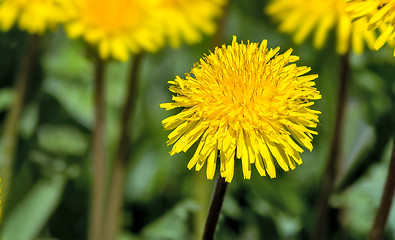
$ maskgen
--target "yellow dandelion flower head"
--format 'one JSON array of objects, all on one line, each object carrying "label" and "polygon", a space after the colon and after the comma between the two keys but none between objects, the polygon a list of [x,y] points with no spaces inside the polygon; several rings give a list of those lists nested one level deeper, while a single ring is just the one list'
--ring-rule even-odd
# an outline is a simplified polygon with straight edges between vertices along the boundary
[{"label": "yellow dandelion flower head", "polygon": [[63,10],[64,1],[60,0],[0,0],[0,29],[3,31],[8,31],[14,24],[18,24],[19,28],[32,34],[43,34],[46,29],[52,29],[60,23],[66,21],[66,16]]},{"label": "yellow dandelion flower head", "polygon": [[172,47],[178,47],[181,43],[183,39],[189,44],[197,43],[201,40],[202,36],[201,32],[208,34],[214,34],[216,27],[215,19],[222,15],[223,11],[222,6],[226,4],[227,0],[159,0],[158,6],[161,17],[161,22],[163,25],[164,31]]},{"label": "yellow dandelion flower head", "polygon": [[[351,17],[356,20],[363,18],[367,18],[368,20],[365,25],[369,30],[379,29],[381,33],[377,39],[374,44],[374,49],[376,50],[380,49],[387,41],[391,46],[395,46],[395,0],[350,0],[347,4],[347,9],[350,13]],[[395,55],[395,49],[394,51],[394,57]]]},{"label": "yellow dandelion flower head", "polygon": [[298,44],[302,42],[315,30],[314,37],[314,46],[319,49],[323,46],[329,32],[336,27],[336,49],[339,54],[345,54],[351,46],[354,52],[359,53],[363,53],[364,43],[366,43],[368,47],[372,48],[376,37],[374,33],[364,28],[366,19],[362,18],[357,21],[352,22],[346,11],[346,3],[342,0],[301,0],[297,1],[291,0],[272,0],[271,4],[267,5],[266,12],[272,16],[274,20],[280,23],[279,29],[284,32],[294,34],[294,41]]},{"label": "yellow dandelion flower head", "polygon": [[168,145],[174,144],[171,155],[188,150],[194,143],[198,142],[197,150],[188,164],[189,169],[195,166],[198,172],[207,161],[207,178],[212,179],[215,172],[218,152],[220,161],[220,174],[230,183],[234,175],[235,158],[241,159],[243,174],[245,179],[251,179],[251,165],[254,164],[260,175],[265,177],[266,171],[271,178],[276,177],[274,159],[283,170],[287,171],[302,163],[299,153],[303,152],[302,145],[311,151],[313,147],[312,142],[313,135],[318,133],[310,129],[317,126],[319,112],[309,108],[315,103],[309,100],[321,99],[320,93],[316,90],[314,81],[319,75],[303,75],[311,70],[305,66],[299,67],[294,64],[299,58],[293,55],[291,48],[283,54],[279,54],[279,47],[272,49],[267,49],[267,41],[263,40],[261,44],[255,43],[238,43],[235,36],[231,45],[215,49],[214,53],[207,55],[201,59],[184,79],[177,76],[175,80],[170,82],[170,91],[175,94],[171,99],[175,102],[161,104],[162,108],[168,110],[180,107],[184,108],[181,112],[162,121],[165,129],[173,130],[169,135]]},{"label": "yellow dandelion flower head", "polygon": [[89,43],[98,47],[100,56],[104,59],[112,57],[119,60],[124,61],[128,60],[130,52],[136,53],[142,50],[155,51],[162,45],[163,37],[152,10],[151,1],[127,0],[103,0],[99,1],[91,0],[71,0],[70,6],[68,11],[71,19],[65,28],[70,38],[82,37]]}]

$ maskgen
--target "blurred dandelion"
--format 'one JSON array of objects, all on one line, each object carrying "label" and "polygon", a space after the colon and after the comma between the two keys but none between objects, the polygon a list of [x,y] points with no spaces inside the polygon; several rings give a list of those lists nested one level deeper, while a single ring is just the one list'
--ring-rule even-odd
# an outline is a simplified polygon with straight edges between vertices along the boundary
[{"label": "blurred dandelion", "polygon": [[219,17],[223,14],[222,6],[226,4],[227,0],[160,0],[158,5],[161,23],[172,47],[178,47],[184,38],[188,44],[193,44],[201,41],[201,32],[208,34],[213,34],[216,29],[215,19]]},{"label": "blurred dandelion", "polygon": [[112,57],[118,60],[124,61],[128,60],[130,52],[136,53],[142,50],[154,51],[161,47],[163,42],[163,34],[160,33],[162,29],[155,16],[153,6],[150,1],[124,0],[105,0],[101,1],[87,0],[74,0],[69,3],[68,12],[70,16],[70,20],[66,26],[66,30],[70,38],[82,37],[89,43],[98,47],[99,53],[101,58],[106,59]]},{"label": "blurred dandelion", "polygon": [[298,67],[294,64],[289,64],[297,61],[299,57],[292,55],[292,48],[283,54],[279,54],[279,47],[269,50],[265,39],[258,47],[258,43],[238,43],[235,36],[230,46],[223,46],[201,59],[184,79],[177,76],[175,80],[170,82],[170,91],[176,94],[172,98],[174,102],[159,105],[167,110],[181,107],[186,108],[181,112],[162,121],[165,129],[169,130],[174,129],[169,135],[168,145],[175,143],[170,155],[188,150],[195,142],[199,142],[196,152],[188,164],[189,169],[195,166],[198,172],[207,161],[207,179],[213,179],[216,167],[217,152],[220,151],[220,171],[226,182],[231,182],[234,174],[235,157],[241,159],[244,178],[249,180],[251,176],[251,163],[255,165],[261,176],[266,176],[266,171],[271,178],[277,177],[272,155],[282,169],[287,171],[302,163],[299,153],[304,151],[299,145],[312,150],[312,135],[317,133],[309,128],[315,128],[317,124],[319,111],[309,109],[314,103],[308,100],[316,100],[321,98],[320,93],[316,90],[314,81],[319,75],[303,75],[311,70],[307,66]]},{"label": "blurred dandelion", "polygon": [[13,25],[17,24],[20,29],[28,32],[31,34],[38,34],[40,35],[44,33],[46,29],[52,29],[58,25],[56,24],[62,23],[68,19],[64,13],[64,7],[65,1],[61,0],[0,0],[0,29],[3,31],[8,31]]},{"label": "blurred dandelion", "polygon": [[365,17],[352,22],[346,11],[346,3],[342,0],[329,0],[325,1],[317,0],[304,0],[300,1],[286,0],[273,0],[271,4],[266,8],[266,12],[270,14],[276,22],[280,22],[279,31],[294,34],[294,41],[299,44],[305,40],[309,34],[311,34],[316,27],[313,39],[315,48],[321,48],[324,44],[328,34],[333,28],[336,28],[337,36],[336,50],[340,54],[345,54],[351,46],[354,53],[362,53],[364,48],[364,42],[368,47],[372,48],[376,38],[375,33],[364,28],[367,21]]},{"label": "blurred dandelion", "polygon": [[[377,39],[374,44],[374,49],[377,50],[381,48],[386,42],[393,48],[395,45],[395,0],[349,0],[347,9],[350,13],[352,18],[356,21],[362,18],[367,18],[368,20],[365,25],[368,30],[379,29],[381,33]],[[395,49],[394,51],[394,57],[395,55]]]}]

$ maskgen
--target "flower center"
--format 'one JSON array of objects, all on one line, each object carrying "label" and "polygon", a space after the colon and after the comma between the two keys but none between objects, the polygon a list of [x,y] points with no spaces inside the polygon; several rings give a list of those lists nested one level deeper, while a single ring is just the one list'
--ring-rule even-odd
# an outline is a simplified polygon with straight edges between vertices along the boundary
[{"label": "flower center", "polygon": [[105,29],[110,33],[121,31],[125,29],[136,27],[138,26],[142,17],[144,9],[141,6],[137,1],[123,0],[103,0],[99,1],[93,0],[86,0],[84,7],[86,14],[86,18],[87,22],[93,26],[97,26]]}]

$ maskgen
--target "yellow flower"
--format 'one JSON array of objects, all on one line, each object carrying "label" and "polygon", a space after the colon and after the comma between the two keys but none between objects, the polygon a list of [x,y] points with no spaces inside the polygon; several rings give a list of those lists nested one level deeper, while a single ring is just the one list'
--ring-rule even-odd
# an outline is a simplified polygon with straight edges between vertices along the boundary
[{"label": "yellow flower", "polygon": [[316,28],[314,36],[314,46],[319,49],[323,46],[329,32],[336,27],[337,39],[336,49],[339,54],[343,54],[347,52],[351,45],[354,52],[359,53],[363,53],[364,43],[365,41],[368,47],[372,48],[376,37],[374,33],[364,28],[366,19],[362,18],[352,23],[345,9],[345,0],[273,0],[266,10],[276,21],[280,22],[280,30],[287,33],[294,33],[294,41],[299,44],[304,41],[309,34]]},{"label": "yellow flower", "polygon": [[177,76],[174,81],[170,81],[170,91],[176,94],[172,98],[174,102],[159,105],[167,110],[180,107],[185,108],[181,112],[162,121],[165,129],[169,130],[174,129],[169,135],[168,145],[174,144],[171,155],[188,150],[195,142],[199,142],[195,153],[188,165],[189,170],[195,166],[198,172],[207,161],[207,178],[212,179],[215,173],[218,150],[220,158],[220,172],[227,182],[231,182],[234,174],[235,157],[241,159],[244,178],[249,180],[251,176],[251,164],[255,164],[257,170],[261,176],[266,176],[266,171],[271,178],[277,177],[273,157],[285,172],[302,163],[299,153],[304,152],[300,145],[312,150],[312,134],[318,134],[309,128],[315,128],[317,124],[319,111],[309,109],[314,103],[308,100],[321,99],[320,93],[316,90],[314,81],[319,75],[303,75],[310,71],[309,67],[304,66],[300,67],[288,63],[296,62],[299,58],[291,54],[292,48],[283,54],[279,54],[279,47],[272,49],[267,49],[267,41],[263,40],[259,47],[258,43],[238,44],[235,36],[231,45],[220,48],[202,58],[184,79]]},{"label": "yellow flower", "polygon": [[20,29],[24,30],[32,34],[43,34],[46,29],[54,28],[58,24],[65,21],[67,18],[63,11],[63,7],[64,1],[60,0],[0,0],[0,29],[3,31],[8,31],[13,25],[17,23]]},{"label": "yellow flower", "polygon": [[98,47],[100,56],[104,59],[112,57],[119,60],[124,61],[128,60],[130,52],[136,53],[142,50],[155,51],[162,45],[163,39],[161,32],[161,28],[155,18],[150,1],[128,0],[71,0],[69,12],[71,19],[65,28],[70,38],[74,38],[82,36],[87,42]]},{"label": "yellow flower", "polygon": [[[361,18],[367,18],[368,20],[365,25],[368,29],[372,30],[378,28],[381,33],[377,39],[374,44],[374,49],[376,50],[380,49],[387,41],[391,46],[395,46],[395,0],[351,0],[348,4],[347,9],[350,13],[352,18],[357,20]],[[394,51],[394,57],[395,55],[395,49]]]},{"label": "yellow flower", "polygon": [[189,44],[198,43],[201,39],[201,31],[207,34],[214,34],[216,26],[214,19],[220,17],[223,12],[222,6],[226,3],[227,0],[159,0],[158,9],[159,7],[159,12],[165,33],[169,39],[171,47],[179,47],[183,38]]}]

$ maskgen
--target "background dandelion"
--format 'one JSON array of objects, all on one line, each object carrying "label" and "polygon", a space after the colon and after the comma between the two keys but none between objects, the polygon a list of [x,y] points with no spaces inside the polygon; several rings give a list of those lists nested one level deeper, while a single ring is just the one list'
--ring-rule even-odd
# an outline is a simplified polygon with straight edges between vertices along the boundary
[{"label": "background dandelion", "polygon": [[38,34],[42,35],[47,29],[54,30],[57,25],[66,21],[68,17],[64,13],[66,1],[60,0],[51,0],[47,1],[39,0],[27,1],[29,0],[0,0],[0,29],[7,32],[12,26],[17,25],[21,29],[33,34]]},{"label": "background dandelion", "polygon": [[300,44],[311,34],[313,34],[313,43],[316,48],[322,48],[332,29],[336,29],[336,51],[340,54],[345,54],[352,46],[352,50],[357,53],[362,53],[365,42],[368,47],[372,48],[375,38],[374,33],[365,29],[366,19],[362,18],[357,21],[352,22],[346,11],[345,1],[340,0],[331,0],[327,1],[313,0],[296,1],[288,0],[273,0],[265,10],[275,21],[280,23],[279,28],[280,31],[293,34],[295,43]]},{"label": "background dandelion", "polygon": [[168,39],[171,46],[176,47],[180,46],[181,42],[184,40],[189,44],[199,43],[202,39],[202,33],[212,35],[216,29],[216,21],[223,13],[223,6],[227,4],[228,0],[159,0],[157,5],[160,18],[160,22],[163,26],[165,34]]},{"label": "background dandelion", "polygon": [[[395,6],[395,1],[363,1],[358,0],[356,1],[349,1],[347,5],[347,9],[353,20],[357,22],[359,18],[360,19],[366,18],[367,20],[363,25],[364,28],[370,30],[379,29],[381,33],[377,39],[374,44],[374,49],[377,50],[381,48],[386,42],[393,47],[395,46]],[[394,57],[395,55],[395,49],[394,51]]]},{"label": "background dandelion", "polygon": [[66,26],[67,33],[71,38],[82,37],[89,43],[97,47],[101,58],[106,59],[111,57],[123,61],[128,60],[130,52],[137,53],[143,50],[154,51],[161,47],[163,44],[162,30],[159,19],[155,18],[155,9],[149,1],[129,1],[121,0],[96,2],[98,1],[85,0],[81,1],[71,1],[67,11],[71,19]]}]

